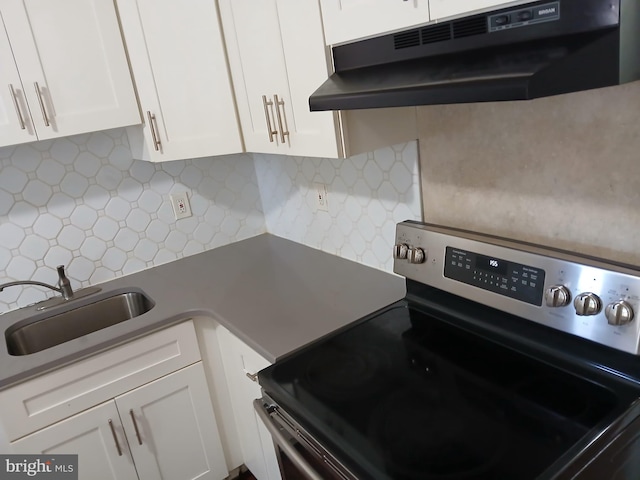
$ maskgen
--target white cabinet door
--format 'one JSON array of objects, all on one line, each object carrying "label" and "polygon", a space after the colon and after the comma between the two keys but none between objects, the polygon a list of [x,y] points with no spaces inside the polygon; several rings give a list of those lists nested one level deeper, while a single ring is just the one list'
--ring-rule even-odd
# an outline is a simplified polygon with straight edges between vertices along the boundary
[{"label": "white cabinet door", "polygon": [[[430,16],[428,0],[337,0],[320,0],[324,25],[325,38],[328,45],[343,43],[408,27],[429,22],[433,15]],[[443,0],[455,2],[457,0]]]},{"label": "white cabinet door", "polygon": [[15,63],[5,28],[5,21],[1,11],[0,12],[0,63],[1,67],[0,72],[0,145],[7,145],[37,140],[23,93],[22,83]]},{"label": "white cabinet door", "polygon": [[0,0],[0,8],[15,61],[24,87],[18,93],[28,103],[37,136],[39,140],[140,123],[140,116],[114,5],[112,0],[64,0],[53,2],[46,0]]},{"label": "white cabinet door", "polygon": [[123,430],[115,403],[109,401],[11,443],[12,453],[35,454],[78,454],[79,480],[137,480],[138,478]]},{"label": "white cabinet door", "polygon": [[[118,7],[146,126],[128,128],[134,157],[146,160],[163,161],[242,152],[242,144],[224,46],[215,2],[210,0],[191,0],[184,2],[169,0],[118,0]],[[254,33],[253,41],[260,41]]]},{"label": "white cabinet door", "polygon": [[199,479],[206,480],[220,480],[226,478],[228,474],[202,363],[198,362],[116,398],[116,402],[140,480],[170,479],[175,480]]},{"label": "white cabinet door", "polygon": [[324,44],[321,17],[316,0],[268,0],[260,2],[249,0],[221,0],[220,5],[221,13],[246,150],[253,152],[306,156],[335,157],[342,156],[342,148],[338,129],[337,114],[333,112],[309,112],[308,97],[328,76],[327,52]]},{"label": "white cabinet door", "polygon": [[239,434],[244,463],[258,480],[277,480],[281,478],[274,447],[269,434],[253,409],[253,400],[261,397],[261,390],[259,384],[253,379],[258,371],[270,365],[270,363],[222,327],[217,327],[218,337],[230,394],[233,404],[233,412]]},{"label": "white cabinet door", "polygon": [[534,0],[520,0],[516,1],[494,0],[430,0],[431,19],[441,19],[447,17],[471,13],[475,11],[521,4],[524,3],[529,3]]}]

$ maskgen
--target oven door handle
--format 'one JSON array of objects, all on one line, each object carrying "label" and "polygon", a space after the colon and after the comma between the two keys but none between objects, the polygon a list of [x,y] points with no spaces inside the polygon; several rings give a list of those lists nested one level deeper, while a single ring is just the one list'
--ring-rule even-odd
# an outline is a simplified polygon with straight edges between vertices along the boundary
[{"label": "oven door handle", "polygon": [[313,468],[295,448],[291,445],[287,439],[281,432],[279,428],[271,418],[260,399],[255,399],[253,403],[255,411],[271,435],[274,441],[284,452],[293,463],[297,467],[306,475],[309,480],[324,480],[324,478],[316,472]]}]

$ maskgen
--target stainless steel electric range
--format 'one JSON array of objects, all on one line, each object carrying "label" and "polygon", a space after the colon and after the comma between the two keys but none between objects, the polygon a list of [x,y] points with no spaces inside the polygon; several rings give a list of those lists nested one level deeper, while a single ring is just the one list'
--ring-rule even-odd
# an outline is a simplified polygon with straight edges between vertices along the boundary
[{"label": "stainless steel electric range", "polygon": [[284,478],[351,479],[456,480],[460,479],[525,480],[542,479],[637,480],[640,476],[640,317],[640,270],[567,252],[428,224],[406,221],[397,226],[394,271],[408,279],[406,297],[258,373],[264,396],[254,404],[277,445]]}]

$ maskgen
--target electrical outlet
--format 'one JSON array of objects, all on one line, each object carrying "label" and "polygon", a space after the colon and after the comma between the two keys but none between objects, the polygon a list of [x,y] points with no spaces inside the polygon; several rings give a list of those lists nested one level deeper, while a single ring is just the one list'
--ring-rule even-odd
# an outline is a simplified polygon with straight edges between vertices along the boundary
[{"label": "electrical outlet", "polygon": [[319,183],[315,183],[316,197],[316,206],[319,211],[328,211],[327,190],[326,185]]},{"label": "electrical outlet", "polygon": [[179,193],[170,194],[170,198],[171,204],[173,208],[174,214],[176,220],[192,216],[191,208],[189,202],[187,192]]}]

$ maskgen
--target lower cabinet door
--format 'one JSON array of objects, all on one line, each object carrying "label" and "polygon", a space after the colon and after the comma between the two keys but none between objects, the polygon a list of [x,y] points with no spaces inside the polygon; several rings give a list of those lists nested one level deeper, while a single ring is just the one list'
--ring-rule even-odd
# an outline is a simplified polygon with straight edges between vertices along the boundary
[{"label": "lower cabinet door", "polygon": [[199,362],[115,398],[140,480],[170,479],[175,480],[220,480],[226,478],[228,473],[202,363]]},{"label": "lower cabinet door", "polygon": [[111,400],[15,441],[11,445],[13,453],[34,454],[78,454],[78,472],[80,480],[137,480],[138,478],[116,406],[115,402]]},{"label": "lower cabinet door", "polygon": [[270,435],[254,410],[253,400],[262,397],[260,385],[254,380],[258,371],[270,365],[268,361],[241,341],[227,330],[221,327],[217,331],[231,398],[233,403],[233,411],[241,444],[244,463],[258,480],[280,480],[281,476],[273,442]]}]

